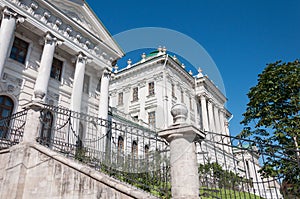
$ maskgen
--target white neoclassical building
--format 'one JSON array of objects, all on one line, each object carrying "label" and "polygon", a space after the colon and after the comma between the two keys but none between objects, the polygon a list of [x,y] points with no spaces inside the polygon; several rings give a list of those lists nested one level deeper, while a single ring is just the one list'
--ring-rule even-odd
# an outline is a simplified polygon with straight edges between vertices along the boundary
[{"label": "white neoclassical building", "polygon": [[174,123],[170,111],[172,106],[177,103],[183,103],[188,107],[189,113],[187,122],[205,131],[209,131],[229,135],[228,124],[228,120],[232,115],[225,107],[226,98],[213,82],[199,70],[199,74],[193,76],[192,72],[187,72],[184,65],[175,57],[167,53],[165,48],[158,48],[158,50],[147,55],[143,54],[140,61],[134,64],[128,59],[128,65],[123,69],[114,71],[114,77],[111,81],[110,86],[110,105],[119,111],[128,114],[136,120],[147,124],[152,128],[159,129],[163,129]]},{"label": "white neoclassical building", "polygon": [[[0,87],[0,118],[2,118],[19,111],[30,102],[33,101],[65,107],[77,112],[83,112],[87,114],[94,115],[106,119],[108,110],[108,88],[111,71],[113,66],[119,58],[123,56],[123,52],[85,1],[73,0],[0,0],[1,17],[0,38],[0,72],[1,76]],[[2,137],[6,135],[0,135]]]}]

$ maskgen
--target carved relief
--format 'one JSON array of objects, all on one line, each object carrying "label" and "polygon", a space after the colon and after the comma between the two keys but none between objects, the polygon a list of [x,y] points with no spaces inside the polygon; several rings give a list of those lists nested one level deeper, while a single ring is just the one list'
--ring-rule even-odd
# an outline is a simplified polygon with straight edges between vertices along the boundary
[{"label": "carved relief", "polygon": [[1,84],[1,92],[6,92],[11,94],[15,96],[18,96],[23,85],[23,80],[7,73],[4,73],[2,77]]}]

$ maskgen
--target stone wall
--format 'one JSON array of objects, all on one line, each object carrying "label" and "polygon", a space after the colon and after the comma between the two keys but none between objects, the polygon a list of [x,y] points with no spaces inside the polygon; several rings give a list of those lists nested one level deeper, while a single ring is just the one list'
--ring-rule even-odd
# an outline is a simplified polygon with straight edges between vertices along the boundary
[{"label": "stone wall", "polygon": [[118,199],[141,198],[155,198],[147,193],[130,186],[77,162],[69,159],[38,144],[19,144],[9,149],[0,151],[0,198],[3,199],[36,199],[34,198],[43,199],[61,199],[65,198],[72,199],[97,199],[101,198]]}]

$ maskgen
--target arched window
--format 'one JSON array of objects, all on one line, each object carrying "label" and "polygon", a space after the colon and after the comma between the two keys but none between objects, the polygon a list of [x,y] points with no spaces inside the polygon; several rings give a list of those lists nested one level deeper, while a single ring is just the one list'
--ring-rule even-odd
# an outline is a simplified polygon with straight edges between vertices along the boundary
[{"label": "arched window", "polygon": [[[0,95],[0,120],[11,115],[13,111],[14,105],[13,100],[7,96],[2,95],[1,97]],[[10,121],[9,120],[5,120],[0,122],[0,138],[5,138],[7,137],[7,133],[9,129],[9,125]]]},{"label": "arched window", "polygon": [[149,157],[149,146],[147,145],[145,145],[144,150],[144,154],[146,159],[150,158]]},{"label": "arched window", "polygon": [[118,139],[118,154],[125,152],[124,151],[124,140],[122,136],[119,136]]},{"label": "arched window", "polygon": [[132,144],[132,153],[133,157],[137,157],[138,155],[138,145],[136,141],[133,141]]},{"label": "arched window", "polygon": [[41,138],[42,144],[44,144],[48,146],[50,145],[52,136],[52,130],[53,120],[53,116],[51,112],[49,111],[45,111],[44,113],[43,111],[42,121]]}]

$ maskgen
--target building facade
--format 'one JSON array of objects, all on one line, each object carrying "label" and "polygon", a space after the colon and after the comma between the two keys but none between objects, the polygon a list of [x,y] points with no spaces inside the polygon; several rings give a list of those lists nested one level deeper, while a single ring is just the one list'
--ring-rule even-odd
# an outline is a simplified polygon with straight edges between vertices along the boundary
[{"label": "building facade", "polygon": [[[2,14],[0,32],[0,67],[1,79],[0,84],[1,118],[5,117],[21,110],[31,101],[39,102],[57,106],[62,106],[76,112],[81,112],[107,119],[108,105],[108,87],[111,69],[118,59],[123,56],[123,53],[101,22],[85,2],[76,0],[43,0],[38,1],[26,0],[0,0],[0,8]],[[53,120],[53,116],[49,111],[48,116],[49,120]],[[49,138],[53,135],[44,135]],[[79,123],[76,128],[83,125]],[[0,137],[6,137],[3,133]]]}]

